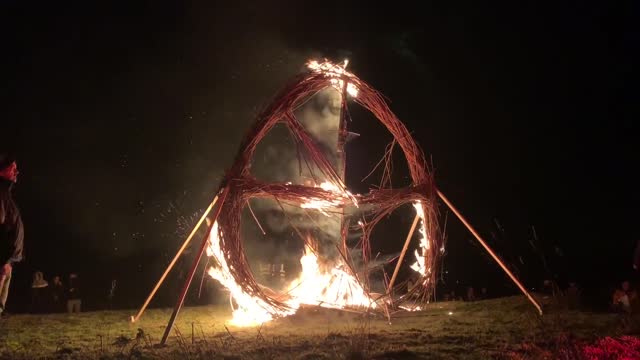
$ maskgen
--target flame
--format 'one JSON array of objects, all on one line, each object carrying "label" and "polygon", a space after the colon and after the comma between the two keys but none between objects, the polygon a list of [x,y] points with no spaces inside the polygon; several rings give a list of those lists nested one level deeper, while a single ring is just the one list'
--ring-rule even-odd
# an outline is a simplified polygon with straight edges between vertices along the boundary
[{"label": "flame", "polygon": [[410,268],[424,276],[431,272],[431,268],[426,268],[426,264],[427,252],[430,248],[430,242],[426,233],[425,215],[424,212],[423,207],[420,201],[418,201],[413,204],[417,214],[420,218],[420,229],[419,227],[420,240],[419,249],[416,249],[414,253],[416,258],[416,262],[410,266]]},{"label": "flame", "polygon": [[207,249],[207,255],[214,258],[217,262],[217,266],[209,267],[208,274],[222,284],[229,292],[231,297],[237,303],[237,308],[233,310],[233,316],[230,322],[232,325],[243,326],[254,326],[272,320],[274,315],[283,316],[289,315],[295,313],[284,310],[280,310],[268,304],[261,299],[250,295],[245,292],[234,279],[230,272],[230,268],[220,247],[220,244],[223,239],[221,233],[218,228],[217,220],[212,227],[209,238],[209,245]]},{"label": "flame", "polygon": [[[333,77],[330,81],[333,86],[342,93],[344,86],[344,82],[343,78],[348,78],[353,77],[353,74],[346,71],[348,63],[346,59],[342,65],[334,64],[326,60],[322,62],[319,62],[315,60],[307,61],[307,67],[314,72],[322,73],[328,77]],[[346,89],[347,93],[353,97],[357,97],[359,90],[353,83],[347,82]]]},{"label": "flame", "polygon": [[358,306],[375,308],[375,303],[369,297],[358,281],[352,275],[347,272],[347,267],[341,260],[328,271],[321,270],[318,261],[317,255],[309,246],[305,246],[305,254],[301,257],[302,272],[299,278],[293,281],[289,286],[289,293],[292,297],[288,304],[297,309],[301,304],[313,305],[317,305],[330,308],[343,308],[347,306]]},{"label": "flame", "polygon": [[409,312],[422,311],[422,307],[417,305],[409,306],[400,305],[399,308]]},{"label": "flame", "polygon": [[355,277],[348,272],[348,267],[342,261],[338,261],[332,266],[327,266],[327,271],[320,267],[316,253],[309,246],[305,246],[305,252],[301,259],[302,271],[299,277],[290,283],[287,287],[286,299],[284,303],[289,307],[285,309],[277,308],[268,304],[258,297],[247,294],[231,275],[229,266],[219,245],[224,239],[215,221],[210,234],[210,243],[206,253],[217,261],[217,266],[211,267],[208,271],[209,275],[223,285],[229,292],[232,299],[238,306],[233,309],[232,318],[229,323],[236,326],[255,326],[273,320],[274,318],[292,315],[303,305],[315,305],[330,308],[361,307],[368,307],[375,308],[376,304],[367,294]]},{"label": "flame", "polygon": [[[340,200],[332,200],[313,198],[315,199],[310,199],[305,202],[301,204],[301,208],[308,209],[314,209],[319,211],[326,216],[330,216],[325,210],[339,206],[343,202]],[[355,206],[358,207],[358,203],[356,198],[347,190],[342,190],[335,184],[329,181],[325,181],[318,186],[319,187],[326,191],[331,192],[335,194],[344,199],[348,199],[352,201]]]}]

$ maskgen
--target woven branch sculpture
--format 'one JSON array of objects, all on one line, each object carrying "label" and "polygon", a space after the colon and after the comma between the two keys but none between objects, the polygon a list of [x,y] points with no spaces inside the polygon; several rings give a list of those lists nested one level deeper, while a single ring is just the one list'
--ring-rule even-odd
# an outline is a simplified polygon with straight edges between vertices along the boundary
[{"label": "woven branch sculpture", "polygon": [[[401,121],[397,118],[377,91],[341,66],[326,61],[308,63],[309,71],[298,75],[259,116],[242,143],[233,165],[225,176],[219,191],[222,209],[212,227],[208,254],[214,258],[210,274],[228,288],[238,307],[261,307],[265,313],[265,320],[293,313],[299,304],[292,301],[290,293],[277,293],[261,285],[256,281],[245,253],[241,230],[242,213],[251,198],[266,198],[288,206],[305,207],[305,204],[316,204],[314,208],[330,212],[330,216],[342,216],[344,208],[358,206],[364,213],[357,226],[343,221],[343,234],[356,226],[361,234],[358,245],[365,269],[371,257],[369,239],[375,226],[389,214],[404,204],[413,204],[423,239],[419,248],[417,264],[414,269],[419,275],[418,286],[413,287],[409,293],[413,299],[428,299],[435,286],[440,250],[444,246],[438,222],[437,203],[437,190],[423,153]],[[311,97],[327,88],[333,88],[341,93],[342,105],[339,138],[344,139],[349,112],[347,106],[349,99],[373,114],[389,131],[406,158],[411,178],[411,185],[401,188],[386,187],[391,181],[382,180],[380,187],[370,189],[367,194],[350,194],[340,171],[326,158],[316,142],[296,117],[295,111]],[[318,177],[328,182],[330,187],[289,183],[264,183],[251,174],[252,161],[258,145],[277,124],[285,124],[300,150],[300,163],[312,164],[319,172]],[[369,300],[369,309],[384,309],[389,315],[389,308],[396,308],[408,296],[394,297],[394,282],[387,283],[386,293],[374,295],[369,292],[367,276],[356,270],[345,244],[336,244],[341,258],[342,270],[358,282],[347,286],[360,286]],[[312,250],[316,249],[313,240],[299,231],[299,238]],[[406,234],[399,233],[398,244],[401,248]],[[383,160],[389,167],[391,147]],[[406,243],[400,261],[406,250]]]}]

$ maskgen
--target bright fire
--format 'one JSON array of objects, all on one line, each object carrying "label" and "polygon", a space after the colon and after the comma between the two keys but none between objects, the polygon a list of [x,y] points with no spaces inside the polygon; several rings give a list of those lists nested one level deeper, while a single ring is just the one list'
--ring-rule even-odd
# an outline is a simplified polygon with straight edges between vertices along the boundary
[{"label": "bright fire", "polygon": [[[348,64],[348,60],[345,60],[343,64],[341,65],[334,64],[328,61],[320,62],[312,60],[307,63],[307,67],[311,70],[317,72],[322,73],[326,76],[331,78],[331,84],[338,90],[342,92],[344,85],[342,78],[354,76],[345,70]],[[352,83],[348,82],[346,88],[348,94],[354,97],[358,97],[358,88]]]},{"label": "bright fire", "polygon": [[301,275],[287,286],[287,290],[283,296],[287,298],[284,302],[289,308],[282,310],[269,305],[259,298],[249,295],[244,291],[230,274],[229,267],[221,250],[220,245],[219,231],[217,221],[213,226],[209,237],[210,243],[207,252],[208,256],[213,256],[219,265],[210,268],[208,272],[210,276],[217,280],[229,290],[231,298],[236,305],[230,323],[237,326],[254,326],[277,318],[294,314],[303,305],[314,305],[331,308],[360,307],[368,307],[375,308],[376,304],[367,294],[358,281],[349,273],[346,264],[339,260],[331,266],[324,268],[319,264],[317,256],[309,247],[305,247],[305,252],[301,259],[302,269]]},{"label": "bright fire", "polygon": [[[323,215],[330,216],[325,210],[332,208],[335,208],[340,205],[341,201],[336,200],[318,199],[310,199],[300,205],[303,209],[314,209],[320,211]],[[358,203],[356,198],[348,191],[343,191],[335,184],[329,181],[324,181],[326,182],[321,183],[319,187],[326,191],[332,192],[345,199],[351,200],[356,207],[358,207]]]},{"label": "bright fire", "polygon": [[219,237],[219,233],[217,220],[212,227],[209,238],[209,246],[207,249],[207,255],[214,258],[217,262],[218,266],[209,267],[208,274],[219,282],[230,292],[230,297],[234,300],[238,307],[233,310],[233,317],[230,323],[234,325],[243,326],[250,326],[257,325],[272,320],[274,315],[284,316],[293,314],[295,311],[289,312],[276,309],[259,298],[254,297],[246,293],[236,282],[230,272],[229,267],[221,249],[220,244],[223,239]]},{"label": "bright fire", "polygon": [[419,252],[417,248],[414,253],[416,258],[416,262],[410,267],[417,272],[424,276],[431,272],[431,268],[426,268],[426,263],[427,251],[430,247],[430,242],[426,234],[425,214],[421,202],[418,201],[413,204],[417,214],[420,218],[420,226],[419,231],[420,237]]},{"label": "bright fire", "polygon": [[[376,308],[376,303],[368,295],[357,280],[350,272],[347,265],[341,260],[336,261],[329,265],[319,264],[317,255],[309,246],[305,246],[305,252],[301,259],[302,271],[299,277],[291,282],[282,295],[283,301],[289,308],[283,309],[273,307],[259,298],[246,293],[233,277],[230,272],[230,268],[219,245],[224,239],[215,221],[210,234],[207,255],[213,257],[218,264],[208,270],[209,275],[218,281],[229,291],[232,302],[233,313],[230,324],[238,326],[255,326],[279,317],[283,317],[295,314],[302,305],[312,305],[330,308],[361,307]],[[416,261],[410,268],[424,276],[430,272],[430,268],[425,268],[425,262],[430,243],[426,235],[423,207],[419,201],[413,204],[420,219],[420,225],[419,232],[421,236],[419,247],[415,252]],[[316,209],[324,213],[324,209],[337,205],[330,202],[321,203],[310,201],[306,207]],[[319,186],[327,191],[340,192],[338,187],[328,181]],[[420,308],[404,309],[410,311],[420,310]]]},{"label": "bright fire", "polygon": [[330,308],[343,308],[346,306],[369,307],[375,308],[375,303],[369,297],[356,279],[349,273],[346,265],[341,261],[327,271],[321,268],[316,255],[313,250],[306,246],[305,253],[300,260],[302,265],[302,272],[299,278],[293,281],[288,287],[288,293],[292,298],[286,303],[292,307],[297,309],[301,305],[305,304],[310,305],[317,305]]}]

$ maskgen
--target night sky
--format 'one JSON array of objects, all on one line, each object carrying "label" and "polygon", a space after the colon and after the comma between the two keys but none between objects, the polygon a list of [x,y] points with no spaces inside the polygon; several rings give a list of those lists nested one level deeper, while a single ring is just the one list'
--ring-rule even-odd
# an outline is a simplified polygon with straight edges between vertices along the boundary
[{"label": "night sky", "polygon": [[[477,2],[443,5],[386,3],[378,9],[370,1],[362,6],[326,2],[303,5],[239,5],[233,8],[145,2],[123,6],[84,4],[27,5],[17,1],[2,1],[2,71],[1,146],[17,153],[21,175],[14,192],[25,222],[26,260],[17,266],[9,305],[19,311],[26,302],[32,271],[41,270],[48,279],[55,273],[80,272],[90,307],[99,308],[112,279],[118,279],[120,306],[138,307],[218,187],[248,127],[273,96],[311,58],[350,59],[349,69],[383,93],[433,163],[437,185],[520,274],[529,288],[539,287],[545,275],[530,245],[532,224],[537,229],[538,245],[560,282],[574,281],[598,294],[633,274],[632,251],[640,236],[636,228],[638,211],[637,138],[638,88],[632,79],[638,52],[638,5],[626,0],[593,4],[570,3],[489,5]],[[443,277],[445,288],[456,283],[490,287],[495,294],[516,291],[451,213],[447,217],[448,246]],[[350,144],[349,168],[356,174],[375,165],[389,140],[375,123],[354,120],[354,130],[362,136]],[[188,266],[182,262],[155,304],[172,302],[177,282]]]}]

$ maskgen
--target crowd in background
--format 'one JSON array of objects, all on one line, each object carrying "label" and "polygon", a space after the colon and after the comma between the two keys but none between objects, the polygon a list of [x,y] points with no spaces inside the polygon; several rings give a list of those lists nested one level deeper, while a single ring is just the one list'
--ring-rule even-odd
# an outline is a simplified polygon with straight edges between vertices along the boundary
[{"label": "crowd in background", "polygon": [[28,311],[31,313],[59,313],[64,312],[73,313],[77,313],[81,312],[82,306],[82,295],[80,289],[79,278],[76,273],[71,273],[65,282],[62,281],[61,277],[57,275],[52,277],[51,282],[46,281],[42,272],[38,271],[33,274],[33,280],[31,286],[31,300]]},{"label": "crowd in background", "polygon": [[[557,282],[550,280],[544,280],[542,288],[536,292],[543,305],[547,305],[552,304],[556,306],[560,305],[569,310],[579,310],[584,309],[583,296],[582,291],[575,282],[569,282],[568,286],[563,289],[558,286]],[[625,280],[613,290],[609,304],[610,311],[618,313],[640,313],[640,298],[637,290],[630,281]],[[482,287],[478,293],[474,287],[468,286],[464,295],[460,291],[450,290],[446,290],[440,298],[443,301],[475,301],[488,299],[490,298],[486,287]]]}]

